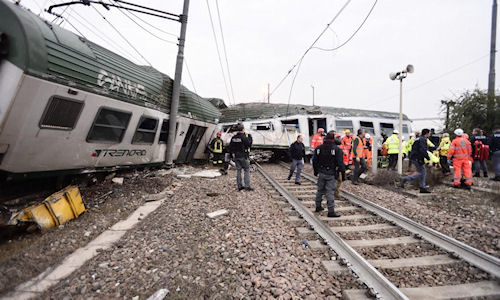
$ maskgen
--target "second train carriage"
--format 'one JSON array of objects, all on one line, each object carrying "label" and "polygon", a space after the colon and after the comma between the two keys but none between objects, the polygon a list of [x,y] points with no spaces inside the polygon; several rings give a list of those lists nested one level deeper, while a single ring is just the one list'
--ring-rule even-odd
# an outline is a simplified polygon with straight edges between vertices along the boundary
[{"label": "second train carriage", "polygon": [[[23,8],[4,0],[0,0],[0,115],[0,175],[9,178],[26,178],[64,173],[77,173],[163,163],[166,149],[170,102],[173,84],[172,79],[151,67],[138,65],[88,40],[58,26],[47,22]],[[216,128],[220,113],[213,103],[221,102],[216,99],[203,99],[182,86],[174,152],[177,162],[186,162],[207,157],[204,151]]]},{"label": "second train carriage", "polygon": [[[378,147],[381,148],[381,135],[383,131],[389,137],[394,130],[399,128],[399,114],[388,112],[316,106],[258,103],[242,103],[221,110],[222,114],[220,121],[219,128],[226,132],[233,125],[237,123],[243,123],[246,132],[252,134],[255,149],[272,149],[276,151],[288,149],[289,145],[295,141],[297,134],[304,135],[304,143],[309,154],[310,144],[313,136],[321,126],[327,131],[332,130],[342,133],[348,129],[355,134],[358,129],[364,129],[373,136],[378,137]],[[408,140],[411,130],[411,122],[405,114],[403,120],[403,137]]]}]

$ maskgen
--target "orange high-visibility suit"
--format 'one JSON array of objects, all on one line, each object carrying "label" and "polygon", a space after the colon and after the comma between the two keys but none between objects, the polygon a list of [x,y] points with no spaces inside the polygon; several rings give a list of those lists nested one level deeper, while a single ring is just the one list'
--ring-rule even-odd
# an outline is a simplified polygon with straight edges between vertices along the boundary
[{"label": "orange high-visibility suit", "polygon": [[322,133],[316,133],[313,137],[311,143],[311,147],[310,145],[311,151],[312,151],[318,147],[319,146],[323,144],[324,135],[323,137]]},{"label": "orange high-visibility suit", "polygon": [[372,151],[371,146],[372,148],[373,139],[370,137],[369,139],[363,138],[363,144],[365,145],[364,150],[364,157],[367,163],[367,166],[370,167],[372,166]]},{"label": "orange high-visibility suit", "polygon": [[461,175],[465,176],[465,184],[469,186],[473,184],[472,175],[472,167],[471,158],[472,148],[470,143],[467,139],[462,136],[458,136],[453,140],[449,149],[447,157],[449,161],[453,157],[454,179],[454,185],[459,186],[461,182]]},{"label": "orange high-visibility suit", "polygon": [[341,143],[341,148],[343,151],[343,156],[344,164],[347,165],[352,164],[351,150],[352,144],[352,136],[351,136],[347,134],[342,138]]}]

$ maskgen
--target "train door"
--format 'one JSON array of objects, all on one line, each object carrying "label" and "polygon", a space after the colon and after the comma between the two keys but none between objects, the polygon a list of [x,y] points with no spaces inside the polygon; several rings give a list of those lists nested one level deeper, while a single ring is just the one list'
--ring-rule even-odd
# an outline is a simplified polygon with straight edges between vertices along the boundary
[{"label": "train door", "polygon": [[176,163],[189,163],[192,159],[196,150],[197,149],[202,138],[207,128],[205,127],[195,125],[191,124],[188,130],[179,153]]},{"label": "train door", "polygon": [[312,138],[313,135],[317,133],[318,128],[323,128],[325,131],[326,132],[328,131],[327,126],[326,118],[320,118],[318,119],[309,119],[308,122],[309,132],[309,136]]}]

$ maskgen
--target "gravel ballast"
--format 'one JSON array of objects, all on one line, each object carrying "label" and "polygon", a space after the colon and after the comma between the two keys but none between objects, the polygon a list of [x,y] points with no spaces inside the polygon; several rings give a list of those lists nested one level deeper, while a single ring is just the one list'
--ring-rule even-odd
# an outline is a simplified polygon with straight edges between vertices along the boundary
[{"label": "gravel ballast", "polygon": [[[162,205],[122,238],[116,245],[91,260],[83,267],[45,293],[42,298],[51,299],[90,297],[99,298],[134,298],[145,299],[159,289],[166,288],[170,291],[169,298],[241,298],[280,297],[284,299],[299,298],[339,298],[343,288],[363,288],[349,272],[334,276],[326,274],[320,262],[336,256],[330,252],[312,252],[296,234],[281,209],[262,187],[268,184],[258,173],[252,173],[252,184],[256,191],[236,191],[234,172],[230,171],[229,175],[215,179],[182,179],[180,189]],[[210,220],[205,214],[224,208],[230,213]]]}]

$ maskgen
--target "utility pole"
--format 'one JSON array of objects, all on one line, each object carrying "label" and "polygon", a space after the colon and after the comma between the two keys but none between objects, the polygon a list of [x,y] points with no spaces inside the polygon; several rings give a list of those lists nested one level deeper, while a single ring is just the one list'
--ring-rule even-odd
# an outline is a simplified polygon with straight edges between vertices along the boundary
[{"label": "utility pole", "polygon": [[491,30],[490,53],[490,66],[489,71],[488,90],[488,94],[491,98],[495,96],[495,65],[496,43],[496,34],[497,4],[497,0],[493,0],[492,11],[492,21]]},{"label": "utility pole", "polygon": [[311,85],[312,91],[312,105],[315,106],[315,92],[314,87],[315,86]]},{"label": "utility pole", "polygon": [[445,127],[445,131],[448,132],[449,126],[449,119],[450,107],[454,105],[455,102],[451,100],[442,100],[441,103],[445,105],[446,105],[446,112]]},{"label": "utility pole", "polygon": [[268,82],[268,86],[267,101],[269,105],[270,102],[270,85]]},{"label": "utility pole", "polygon": [[173,160],[176,128],[177,118],[179,103],[181,82],[184,54],[184,47],[187,25],[188,14],[189,6],[189,0],[184,0],[183,11],[182,15],[180,17],[181,26],[176,65],[171,104],[169,119],[169,124],[168,139],[165,162],[167,167],[173,167]]}]

